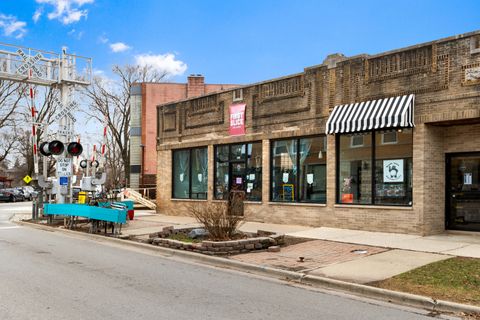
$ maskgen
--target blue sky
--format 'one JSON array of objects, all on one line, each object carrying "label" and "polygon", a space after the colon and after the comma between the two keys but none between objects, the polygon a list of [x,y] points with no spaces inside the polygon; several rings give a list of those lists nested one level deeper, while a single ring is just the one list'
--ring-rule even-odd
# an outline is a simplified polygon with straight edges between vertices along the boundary
[{"label": "blue sky", "polygon": [[170,72],[172,81],[183,82],[189,73],[204,74],[208,83],[251,83],[302,71],[304,67],[320,64],[328,54],[340,52],[348,56],[364,53],[376,53],[480,29],[480,1],[366,1],[310,1],[260,0],[228,1],[224,0],[172,1],[144,0],[140,1],[114,0],[0,0],[0,41],[51,51],[59,52],[62,46],[67,46],[69,52],[93,58],[93,69],[107,72],[113,64],[150,62]]}]

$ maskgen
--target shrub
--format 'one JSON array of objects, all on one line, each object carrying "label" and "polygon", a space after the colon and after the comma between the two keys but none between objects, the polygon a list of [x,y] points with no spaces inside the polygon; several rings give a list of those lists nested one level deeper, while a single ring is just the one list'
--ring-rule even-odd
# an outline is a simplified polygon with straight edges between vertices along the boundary
[{"label": "shrub", "polygon": [[195,217],[198,222],[202,224],[209,233],[210,238],[213,240],[228,240],[233,238],[238,231],[238,228],[243,219],[243,215],[240,214],[239,208],[241,208],[241,213],[243,213],[243,197],[235,196],[231,194],[228,202],[220,202],[208,203],[203,206],[193,205],[189,206],[189,210],[192,216]]}]

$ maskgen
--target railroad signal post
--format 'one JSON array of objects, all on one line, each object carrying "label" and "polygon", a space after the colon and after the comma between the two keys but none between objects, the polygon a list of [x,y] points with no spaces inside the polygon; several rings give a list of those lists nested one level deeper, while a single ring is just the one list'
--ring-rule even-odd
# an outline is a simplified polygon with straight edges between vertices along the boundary
[{"label": "railroad signal post", "polygon": [[[38,184],[43,188],[42,198],[48,199],[49,195],[56,194],[56,203],[72,203],[72,158],[81,154],[83,149],[80,143],[72,141],[74,137],[74,124],[76,120],[72,113],[78,105],[72,98],[74,86],[90,86],[92,73],[91,59],[77,55],[67,54],[66,48],[62,48],[62,52],[58,54],[51,52],[30,48],[5,44],[0,43],[0,79],[25,83],[29,85],[32,128],[32,139],[34,163],[34,169],[33,180],[38,180]],[[60,98],[54,101],[60,111],[54,116],[54,122],[58,123],[59,127],[55,140],[43,141],[38,147],[37,134],[38,125],[44,125],[44,131],[48,130],[48,124],[39,124],[37,120],[37,113],[35,105],[35,94],[34,85],[60,89]],[[47,157],[56,157],[57,163],[56,177],[48,177],[47,166]],[[39,152],[43,157],[43,174],[39,175],[38,160]]]}]

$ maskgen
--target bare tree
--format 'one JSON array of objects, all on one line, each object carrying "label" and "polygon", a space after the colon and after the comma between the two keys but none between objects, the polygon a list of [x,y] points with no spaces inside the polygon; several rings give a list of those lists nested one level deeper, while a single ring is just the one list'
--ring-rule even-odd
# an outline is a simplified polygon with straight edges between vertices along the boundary
[{"label": "bare tree", "polygon": [[14,149],[17,143],[16,134],[15,122],[18,115],[17,109],[22,98],[22,90],[24,90],[25,86],[24,84],[20,84],[12,81],[0,80],[0,162],[4,161]]},{"label": "bare tree", "polygon": [[110,189],[117,188],[122,184],[122,178],[124,175],[124,167],[118,145],[115,143],[113,135],[111,132],[107,132],[107,141],[106,143],[108,147],[106,151],[106,160],[107,176],[106,187]]},{"label": "bare tree", "polygon": [[111,159],[115,152],[116,159],[108,165],[117,165],[117,158],[121,159],[121,167],[123,167],[123,176],[128,179],[130,171],[129,141],[130,105],[130,89],[132,84],[140,82],[154,82],[159,81],[165,78],[167,74],[166,72],[161,73],[149,66],[129,65],[123,66],[114,66],[112,70],[115,79],[108,79],[104,77],[94,77],[92,85],[85,89],[85,93],[89,101],[90,109],[89,107],[88,115],[96,119],[102,123],[106,121],[112,143],[107,145],[108,149],[108,154]]},{"label": "bare tree", "polygon": [[[35,100],[41,102],[36,107],[37,112],[36,116],[37,122],[46,125],[52,124],[53,116],[57,110],[57,106],[54,102],[59,94],[58,90],[48,87],[49,88],[42,89],[37,92],[38,99]],[[34,169],[32,141],[32,133],[29,125],[26,130],[18,130],[17,139],[19,143],[16,147],[16,153],[19,158],[21,163],[26,163],[28,174],[32,174]],[[31,115],[31,106],[27,104],[27,107],[23,108],[20,119],[22,123],[31,123],[32,120]],[[46,140],[46,126],[37,127],[37,132],[36,132],[38,143],[42,142],[42,140]],[[51,174],[55,164],[55,159],[50,156],[47,167],[49,174]]]}]

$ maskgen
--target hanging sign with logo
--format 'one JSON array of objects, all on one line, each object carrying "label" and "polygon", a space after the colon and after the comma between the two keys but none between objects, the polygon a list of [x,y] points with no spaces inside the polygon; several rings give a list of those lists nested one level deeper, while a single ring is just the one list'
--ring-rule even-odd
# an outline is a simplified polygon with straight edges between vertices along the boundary
[{"label": "hanging sign with logo", "polygon": [[404,177],[403,175],[404,171],[403,167],[404,163],[404,159],[396,159],[392,160],[383,160],[383,169],[384,183],[393,183],[404,182]]},{"label": "hanging sign with logo", "polygon": [[230,121],[229,134],[232,135],[244,135],[245,133],[245,114],[246,104],[236,104],[230,106]]}]

